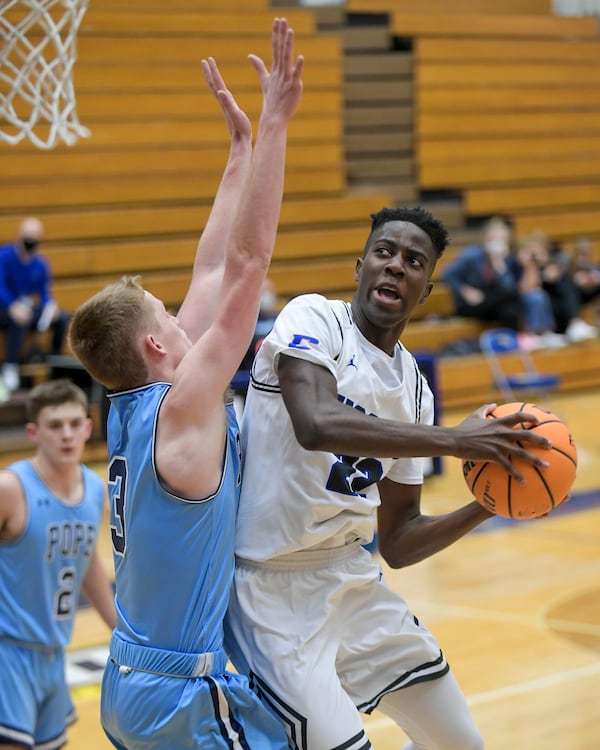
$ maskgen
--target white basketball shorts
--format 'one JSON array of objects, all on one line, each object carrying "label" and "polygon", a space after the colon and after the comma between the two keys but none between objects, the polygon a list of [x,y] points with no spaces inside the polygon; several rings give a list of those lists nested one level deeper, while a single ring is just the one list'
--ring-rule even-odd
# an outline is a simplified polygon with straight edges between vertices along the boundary
[{"label": "white basketball shorts", "polygon": [[380,566],[363,547],[356,543],[343,548],[296,553],[265,564],[238,559],[227,625],[227,645],[232,661],[238,670],[246,673],[261,696],[285,721],[293,747],[315,750],[343,747],[353,750],[370,747],[358,712],[371,713],[386,693],[443,676],[449,668],[437,642],[430,632],[419,623],[403,599],[386,586]]}]

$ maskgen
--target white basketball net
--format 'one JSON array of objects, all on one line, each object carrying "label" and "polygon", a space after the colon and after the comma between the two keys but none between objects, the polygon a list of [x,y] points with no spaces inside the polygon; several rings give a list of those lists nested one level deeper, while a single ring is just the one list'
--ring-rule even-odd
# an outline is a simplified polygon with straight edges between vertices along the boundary
[{"label": "white basketball net", "polygon": [[37,148],[50,149],[60,140],[71,146],[78,138],[89,136],[89,131],[79,123],[76,111],[72,73],[76,55],[76,34],[90,0],[0,0],[0,30],[2,34],[2,47],[0,51],[0,141],[15,144],[27,137]]}]

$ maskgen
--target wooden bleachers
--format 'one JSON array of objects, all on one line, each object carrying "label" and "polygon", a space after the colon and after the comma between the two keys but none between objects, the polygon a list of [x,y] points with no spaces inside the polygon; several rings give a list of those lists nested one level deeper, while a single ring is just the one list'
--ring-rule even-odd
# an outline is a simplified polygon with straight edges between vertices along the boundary
[{"label": "wooden bleachers", "polygon": [[466,217],[472,218],[501,213],[513,215],[517,235],[536,229],[546,230],[567,243],[578,234],[588,234],[598,248],[600,232],[593,215],[600,207],[600,79],[597,74],[600,52],[597,17],[565,17],[552,14],[552,3],[541,0],[500,0],[496,4],[478,0],[459,0],[451,5],[441,0],[425,0],[416,5],[405,0],[347,0],[349,13],[385,14],[391,34],[412,48],[415,92],[415,157],[419,191],[452,191],[463,196]]},{"label": "wooden bleachers", "polygon": [[[198,239],[210,209],[207,205],[121,207],[53,212],[40,210],[37,215],[43,220],[49,240],[44,248],[54,271],[54,286],[58,301],[71,310],[97,289],[124,273],[142,273],[151,290],[168,272],[170,285],[165,300],[174,305],[181,300],[189,282],[190,270]],[[332,266],[339,275],[336,288],[335,272],[331,272],[329,287],[348,291],[352,286],[353,261],[362,253],[369,214],[387,204],[386,193],[288,201],[283,206],[272,271],[276,286],[282,295],[289,296],[308,290],[317,291],[321,282],[328,283],[315,272],[315,259],[335,258]],[[11,216],[0,216],[0,232],[14,231]]]},{"label": "wooden bleachers", "polygon": [[[164,173],[121,174],[117,172],[103,177],[82,176],[77,178],[63,178],[57,173],[46,179],[16,180],[6,184],[2,196],[4,210],[18,217],[24,213],[34,213],[41,208],[48,209],[78,206],[83,209],[88,206],[119,205],[126,203],[154,203],[164,201],[210,201],[215,194],[219,181],[218,174],[200,175],[190,172],[179,173],[175,171]],[[286,179],[286,195],[309,196],[316,186],[325,194],[338,194],[345,189],[344,173],[341,164],[338,169],[308,169],[289,170]]]},{"label": "wooden bleachers", "polygon": [[387,29],[367,24],[347,25],[344,17],[337,28],[337,34],[343,39],[344,53],[344,91],[345,113],[344,141],[348,183],[353,189],[361,189],[375,184],[389,191],[395,203],[403,203],[416,200],[418,192],[416,182],[413,133],[414,103],[412,75],[412,51],[394,49],[392,36]]},{"label": "wooden bleachers", "polygon": [[[597,18],[553,17],[551,3],[540,0],[500,0],[492,4],[484,0],[422,0],[417,4],[404,0],[347,0],[346,9],[366,26],[365,14],[373,14],[373,25],[387,17],[387,28],[400,48],[412,50],[415,113],[414,148],[417,188],[423,196],[449,193],[462,198],[465,219],[480,219],[498,213],[513,215],[517,236],[539,228],[567,244],[578,234],[587,234],[593,241],[600,261],[600,79],[597,74],[600,51]],[[479,403],[499,397],[491,388],[488,367],[479,355],[439,360],[442,401],[447,407]],[[542,366],[563,373],[565,389],[598,386],[598,342],[591,342],[582,352],[560,351],[535,353]],[[419,348],[421,322],[408,326],[407,343]],[[438,287],[430,302],[436,310],[443,292]],[[438,270],[453,257],[457,249],[450,247]],[[437,324],[430,321],[427,326],[428,341]],[[446,319],[442,328],[450,330],[452,323]]]},{"label": "wooden bleachers", "polygon": [[[461,36],[417,32],[414,38],[416,82],[420,105],[416,126],[420,187],[431,190],[446,189],[459,190],[464,197],[465,214],[472,217],[503,213],[513,216],[517,235],[540,229],[567,243],[579,234],[587,234],[598,245],[600,228],[594,216],[600,206],[600,80],[596,74],[600,55],[597,19],[556,17],[520,19],[512,18],[519,31],[497,40],[470,18],[467,31]],[[396,29],[401,23],[398,14],[394,14]],[[553,29],[554,39],[549,39],[549,28]]]},{"label": "wooden bleachers", "polygon": [[[192,11],[196,12],[200,9],[209,10],[216,10],[214,9],[239,11],[242,7],[247,10],[256,11],[263,11],[269,7],[269,0],[243,0],[243,6],[239,0],[219,0],[218,4],[199,0],[170,0],[169,5],[170,10],[175,11]],[[164,4],[163,0],[103,0],[103,8],[111,10],[118,9],[126,9],[129,11],[141,11],[152,8],[157,9],[164,9]]]},{"label": "wooden bleachers", "polygon": [[[440,406],[447,409],[469,406],[475,408],[483,403],[503,401],[502,395],[493,387],[489,367],[481,355],[474,354],[440,360],[438,370],[439,380]],[[540,371],[561,373],[561,391],[565,392],[598,388],[600,364],[600,342],[593,340],[577,344],[571,344],[567,350],[563,349],[540,350],[533,353],[533,357]]]},{"label": "wooden bleachers", "polygon": [[484,37],[534,38],[551,39],[584,38],[591,39],[597,37],[597,21],[594,17],[572,18],[548,16],[543,15],[471,13],[466,17],[464,13],[456,13],[451,9],[440,12],[394,10],[391,14],[391,28],[397,36],[418,36],[467,38],[475,36]]},{"label": "wooden bleachers", "polygon": [[[128,23],[135,2],[127,2],[116,10],[111,26],[107,5],[99,13],[87,13],[79,35],[76,80],[79,116],[92,133],[73,148],[59,147],[45,154],[23,143],[3,155],[4,174],[12,180],[0,213],[0,235],[11,237],[16,212],[34,210],[46,225],[46,249],[54,270],[56,295],[63,306],[73,309],[96,290],[123,273],[143,273],[146,286],[175,307],[186,291],[192,258],[227,156],[228,137],[213,96],[201,89],[200,56],[214,55],[242,106],[255,118],[259,115],[260,95],[251,66],[244,60],[249,48],[268,59],[270,55],[270,14],[262,35],[249,39],[212,26],[216,17],[230,23],[229,14],[212,14],[201,35],[188,32],[198,20],[181,11],[187,4],[176,5],[166,27],[156,21],[162,12],[158,3],[138,7],[139,22],[134,28]],[[343,129],[342,68],[358,78],[353,87],[358,90],[360,77],[373,72],[360,45],[351,64],[345,63],[340,35],[314,35],[305,10],[296,42],[309,61],[303,104],[290,126],[285,199],[271,274],[282,299],[309,290],[350,298],[354,287],[353,274],[355,258],[362,252],[371,212],[391,203],[388,192],[368,190],[356,195],[347,195],[342,133]],[[446,316],[451,309],[446,289],[438,288],[427,307],[415,314]],[[386,75],[411,70],[404,59],[387,55]],[[370,98],[380,96],[387,80],[379,89],[369,88]],[[402,196],[415,198],[412,188]],[[388,164],[391,175],[398,161]]]},{"label": "wooden bleachers", "polygon": [[547,15],[552,12],[552,0],[501,0],[492,3],[487,0],[453,0],[451,5],[445,0],[421,0],[417,3],[412,0],[347,0],[346,5],[350,12],[399,12],[413,11],[417,6],[420,12],[433,13],[444,13],[451,9],[454,14],[502,14],[517,15],[524,14],[533,15],[538,14]]},{"label": "wooden bleachers", "polygon": [[[134,201],[165,200],[171,188],[173,201],[188,198],[211,199],[227,154],[228,136],[218,107],[204,85],[199,58],[212,55],[218,58],[225,79],[255,122],[260,111],[260,92],[255,72],[245,58],[250,48],[269,59],[271,12],[260,14],[264,30],[262,38],[228,33],[179,34],[124,32],[122,12],[117,10],[114,31],[99,31],[94,14],[86,15],[91,34],[80,31],[76,82],[79,117],[92,133],[73,148],[59,147],[50,152],[39,152],[23,141],[3,156],[4,173],[13,179],[13,187],[2,206],[16,210],[28,200],[35,205],[105,204],[111,202],[111,190],[118,191],[112,202]],[[312,177],[324,191],[341,191],[345,185],[341,144],[343,115],[341,91],[341,52],[338,38],[319,38],[309,33],[303,41],[313,62],[305,77],[308,90],[302,108],[289,127],[288,190],[291,194],[312,192]],[[176,21],[185,29],[186,15],[162,11],[162,15]],[[163,176],[176,185],[160,186]],[[311,20],[311,15],[300,11],[300,18]],[[40,194],[53,194],[52,204]],[[216,14],[226,24],[228,15]],[[156,22],[157,10],[149,15]],[[300,27],[311,28],[307,20]],[[138,15],[146,20],[146,11]]]},{"label": "wooden bleachers", "polygon": [[[93,292],[124,273],[142,273],[148,287],[175,307],[187,289],[192,259],[228,154],[228,134],[218,106],[204,84],[199,59],[214,55],[229,86],[256,125],[262,104],[258,79],[246,55],[251,51],[270,61],[270,35],[273,13],[267,2],[231,0],[216,10],[213,3],[178,1],[168,5],[128,0],[91,5],[80,27],[75,82],[79,118],[92,134],[72,147],[60,146],[44,153],[23,142],[14,147],[0,146],[5,180],[0,188],[0,236],[12,238],[19,216],[30,212],[42,218],[46,229],[45,249],[53,266],[55,293],[60,304],[72,310]],[[315,258],[331,265],[328,288],[351,289],[354,260],[362,250],[370,213],[391,202],[382,189],[348,195],[343,148],[343,51],[339,36],[316,34],[313,12],[295,9],[284,12],[296,32],[296,49],[310,61],[304,73],[305,91],[302,104],[289,129],[284,205],[272,272],[283,296],[318,288],[319,280],[314,271]]]},{"label": "wooden bleachers", "polygon": [[[92,135],[71,146],[42,153],[24,142],[13,148],[0,144],[4,180],[0,189],[0,237],[11,239],[20,215],[33,212],[44,221],[58,300],[69,309],[122,273],[141,273],[148,288],[176,307],[188,286],[190,264],[227,156],[228,138],[218,107],[204,85],[199,59],[214,55],[238,100],[256,124],[260,108],[260,92],[252,66],[245,58],[250,50],[270,60],[270,28],[273,15],[284,12],[296,30],[296,49],[306,55],[305,91],[301,107],[290,126],[284,205],[271,273],[282,299],[310,290],[349,299],[354,288],[353,268],[367,235],[369,214],[393,202],[410,203],[447,190],[462,196],[467,217],[481,217],[500,211],[514,214],[518,232],[536,228],[549,216],[555,236],[569,240],[575,231],[600,239],[597,198],[600,91],[593,74],[600,57],[596,20],[552,17],[548,0],[456,0],[449,15],[444,0],[422,0],[417,6],[404,0],[347,0],[345,10],[362,18],[373,12],[378,21],[346,25],[344,9],[270,9],[266,0],[225,0],[217,6],[204,0],[175,0],[167,5],[156,0],[105,0],[89,7],[79,33],[75,82],[78,114]],[[439,280],[440,272],[466,242],[460,231],[437,267],[434,290],[426,305],[418,307],[403,340],[413,350],[438,350],[457,338],[475,338],[482,327],[474,321],[453,319],[449,292]],[[444,360],[441,365],[448,406],[479,400],[490,379],[477,361],[468,362],[480,385],[460,375]],[[319,29],[316,19],[327,18],[327,29]]]},{"label": "wooden bleachers", "polygon": [[[262,8],[246,8],[242,2],[232,3],[229,8],[215,9],[215,3],[199,3],[195,8],[154,4],[126,3],[114,3],[109,7],[92,4],[83,19],[80,29],[82,35],[109,33],[113,34],[142,35],[155,32],[164,35],[173,35],[210,34],[224,38],[243,35],[247,39],[253,36],[263,37],[265,29],[269,29],[274,15],[267,3],[262,2]],[[309,11],[290,9],[286,9],[286,17],[298,35],[314,33],[314,17]]]},{"label": "wooden bleachers", "polygon": [[[210,211],[210,204],[199,205],[108,206],[83,210],[39,211],[38,215],[43,222],[49,239],[44,249],[51,262],[55,279],[54,285],[59,302],[68,309],[73,309],[92,293],[123,273],[141,273],[151,290],[168,273],[170,286],[161,294],[170,305],[176,305],[185,292],[198,238]],[[367,234],[369,214],[387,204],[388,197],[386,193],[290,200],[283,205],[271,274],[282,300],[305,291],[321,291],[350,299],[354,288],[353,273],[356,258],[362,253]],[[418,319],[428,316],[447,317],[452,313],[450,294],[439,281],[441,268],[460,251],[460,242],[450,246],[438,264],[434,278],[438,282],[426,306],[417,308],[413,318]],[[12,216],[0,216],[0,234],[10,236]],[[436,346],[442,340],[435,336]]]}]

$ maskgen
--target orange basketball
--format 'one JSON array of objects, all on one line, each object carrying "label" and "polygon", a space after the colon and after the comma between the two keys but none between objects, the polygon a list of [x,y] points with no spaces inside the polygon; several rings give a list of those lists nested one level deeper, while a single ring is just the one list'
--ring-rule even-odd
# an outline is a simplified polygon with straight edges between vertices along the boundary
[{"label": "orange basketball", "polygon": [[546,514],[565,500],[575,480],[577,465],[577,450],[568,428],[558,416],[533,404],[513,402],[498,406],[488,417],[493,419],[520,411],[535,415],[540,420],[537,425],[527,422],[518,424],[512,429],[521,430],[532,430],[547,437],[553,443],[550,450],[529,444],[525,446],[528,452],[539,455],[550,464],[547,468],[538,468],[514,456],[511,460],[525,480],[525,484],[518,483],[500,464],[492,462],[463,460],[463,474],[468,487],[479,503],[489,511],[500,516],[518,519],[534,518]]}]

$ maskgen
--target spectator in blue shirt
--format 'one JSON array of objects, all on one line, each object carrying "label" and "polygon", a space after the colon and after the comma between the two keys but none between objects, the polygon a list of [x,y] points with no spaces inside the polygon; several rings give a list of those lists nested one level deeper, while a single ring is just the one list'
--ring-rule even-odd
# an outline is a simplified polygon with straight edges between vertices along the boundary
[{"label": "spectator in blue shirt", "polygon": [[28,332],[33,331],[43,332],[52,328],[51,354],[61,354],[70,318],[69,313],[60,310],[52,295],[51,286],[51,270],[48,260],[38,252],[43,238],[43,224],[35,217],[26,217],[20,224],[15,242],[0,247],[0,328],[5,331],[6,345],[2,373],[5,389],[9,392],[17,390],[20,384],[19,365],[23,358],[23,349]]},{"label": "spectator in blue shirt", "polygon": [[455,261],[445,267],[442,274],[442,279],[449,287],[452,293],[456,315],[461,317],[474,318],[481,321],[490,322],[516,330],[520,329],[522,314],[522,302],[517,283],[508,262],[511,236],[511,227],[500,217],[493,217],[484,226],[481,244],[465,247]]}]

